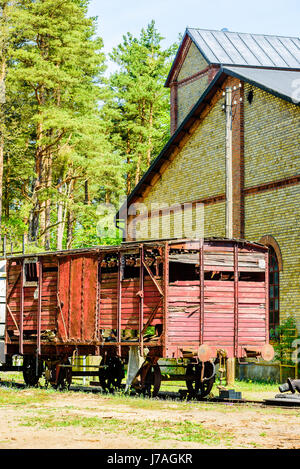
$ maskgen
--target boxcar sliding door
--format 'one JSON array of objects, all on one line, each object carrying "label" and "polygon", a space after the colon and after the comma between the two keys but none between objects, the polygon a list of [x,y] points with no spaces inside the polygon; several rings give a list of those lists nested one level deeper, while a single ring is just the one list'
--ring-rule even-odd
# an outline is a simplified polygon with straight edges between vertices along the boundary
[{"label": "boxcar sliding door", "polygon": [[58,329],[60,337],[66,341],[70,340],[80,342],[93,341],[96,337],[96,323],[97,309],[96,305],[97,289],[98,259],[97,255],[93,254],[79,254],[81,255],[64,256],[59,259],[59,279],[58,300],[59,304],[58,321]]}]

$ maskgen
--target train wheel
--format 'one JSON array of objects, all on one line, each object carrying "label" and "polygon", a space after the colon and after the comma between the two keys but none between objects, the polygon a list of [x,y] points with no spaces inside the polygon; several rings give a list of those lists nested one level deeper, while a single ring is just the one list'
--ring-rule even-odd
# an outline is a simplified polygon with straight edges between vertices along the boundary
[{"label": "train wheel", "polygon": [[65,360],[46,361],[46,367],[45,374],[46,386],[47,388],[49,383],[54,389],[59,390],[65,390],[69,389],[72,381],[72,370],[71,366],[60,366],[63,365],[70,365],[70,361],[67,359],[63,359]]},{"label": "train wheel", "polygon": [[120,389],[122,381],[125,375],[123,362],[119,357],[115,356],[116,357],[109,357],[105,360],[105,364],[108,368],[99,368],[99,379],[100,385],[104,391],[112,392],[116,389]]},{"label": "train wheel", "polygon": [[151,366],[146,375],[143,388],[142,393],[151,397],[156,397],[159,391],[161,384],[162,377],[160,368],[158,364]]},{"label": "train wheel", "polygon": [[38,365],[38,369],[36,369],[36,357],[32,355],[31,356],[27,356],[25,355],[23,359],[23,377],[26,385],[31,386],[36,386],[38,383],[39,379],[42,375],[43,371],[43,364],[41,360],[39,360]]},{"label": "train wheel", "polygon": [[[64,390],[68,390],[70,388],[72,381],[72,368],[68,366],[64,367],[60,366],[57,381],[55,388],[62,391]],[[64,360],[63,365],[70,365],[70,361],[68,360]]]},{"label": "train wheel", "polygon": [[159,391],[161,383],[162,377],[160,368],[158,364],[152,364],[146,360],[141,367],[134,381],[133,386],[137,392],[146,396],[152,397],[156,397]]},{"label": "train wheel", "polygon": [[209,362],[204,362],[204,370],[202,374],[202,364],[191,363],[187,366],[186,373],[186,384],[188,391],[188,398],[201,398],[206,397],[210,393],[214,383],[215,379],[215,368],[213,363]]}]

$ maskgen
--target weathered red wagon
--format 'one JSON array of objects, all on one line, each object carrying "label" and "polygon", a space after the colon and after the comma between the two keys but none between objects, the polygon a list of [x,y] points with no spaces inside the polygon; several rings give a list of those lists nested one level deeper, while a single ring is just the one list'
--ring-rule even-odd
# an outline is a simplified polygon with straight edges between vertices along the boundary
[{"label": "weathered red wagon", "polygon": [[75,355],[101,355],[103,359],[98,373],[103,386],[119,385],[122,375],[121,360],[127,362],[131,347],[138,346],[142,356],[147,352],[146,362],[138,373],[135,383],[140,390],[155,386],[153,391],[158,392],[161,377],[158,362],[159,358],[188,359],[185,378],[189,390],[204,395],[210,391],[214,378],[214,363],[220,356],[242,358],[255,355],[271,360],[273,351],[268,342],[268,249],[262,245],[244,241],[221,239],[173,240],[124,243],[120,246],[108,246],[40,254],[12,256],[7,258],[7,284],[5,340],[5,351],[7,364],[13,355],[19,354],[24,356],[23,372],[26,383],[36,383],[46,363],[46,378],[56,385],[71,380],[70,357]]}]

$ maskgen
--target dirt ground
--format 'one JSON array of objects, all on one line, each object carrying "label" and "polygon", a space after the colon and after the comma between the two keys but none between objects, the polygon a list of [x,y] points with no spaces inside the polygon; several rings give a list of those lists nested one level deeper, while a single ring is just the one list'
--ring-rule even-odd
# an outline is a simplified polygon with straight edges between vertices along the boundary
[{"label": "dirt ground", "polygon": [[[300,449],[300,409],[260,407],[255,405],[239,406],[235,404],[214,404],[210,403],[162,401],[81,393],[38,392],[32,388],[19,391],[0,389],[0,449],[45,449],[66,448],[105,449],[215,448],[261,448]],[[188,439],[186,431],[197,428],[202,429],[205,436],[208,431],[211,437],[202,439],[194,431]],[[256,398],[274,398],[274,392],[256,393]],[[166,428],[166,421],[169,427],[175,426],[181,431],[170,433]],[[150,428],[159,430],[154,434],[148,434]]]}]

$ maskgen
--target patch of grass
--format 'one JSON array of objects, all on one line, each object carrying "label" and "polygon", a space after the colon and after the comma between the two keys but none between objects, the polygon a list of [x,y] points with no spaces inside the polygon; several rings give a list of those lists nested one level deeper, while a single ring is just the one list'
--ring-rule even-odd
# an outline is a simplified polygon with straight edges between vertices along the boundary
[{"label": "patch of grass", "polygon": [[[249,392],[268,392],[273,391],[278,392],[278,383],[272,382],[266,382],[259,380],[252,380],[236,380],[233,388],[240,391]],[[179,389],[186,389],[185,381],[162,381],[160,390],[163,391],[178,392]],[[4,381],[11,380],[17,383],[24,383],[22,372],[4,372],[0,374],[0,376]],[[212,390],[212,394],[218,395],[218,390],[216,386],[219,384],[219,379],[216,379],[216,382]],[[73,385],[82,384],[79,379],[75,377],[73,380]],[[40,378],[40,386],[44,386],[45,382],[44,378]]]},{"label": "patch of grass", "polygon": [[239,390],[246,392],[278,392],[278,384],[273,382],[265,382],[257,380],[258,381],[247,380],[249,381],[243,381],[237,380],[235,381],[235,385],[234,387]]},{"label": "patch of grass", "polygon": [[0,389],[0,406],[13,405],[13,406],[28,405],[39,403],[43,402],[50,399],[53,394],[53,390],[44,390],[32,388],[24,389],[21,390],[13,387],[5,387]]},{"label": "patch of grass", "polygon": [[209,445],[217,445],[224,442],[229,447],[234,436],[227,433],[222,433],[207,429],[201,424],[186,420],[182,422],[161,421],[145,420],[144,422],[132,421],[129,424],[127,421],[115,418],[76,416],[69,414],[65,414],[61,416],[53,415],[43,415],[39,416],[23,417],[21,425],[29,427],[34,426],[43,429],[59,429],[69,427],[79,427],[84,429],[88,429],[92,433],[100,431],[109,434],[125,434],[133,436],[140,439],[146,439],[150,441],[173,440],[193,442]]},{"label": "patch of grass", "polygon": [[13,382],[20,383],[24,383],[23,374],[22,372],[16,372],[12,371],[14,372],[1,372],[0,375],[1,380],[5,381],[8,380],[12,380]]},{"label": "patch of grass", "polygon": [[[175,402],[170,400],[162,401],[158,399],[151,399],[147,397],[137,396],[130,396],[125,394],[121,392],[117,392],[113,394],[106,395],[100,394],[94,396],[100,399],[105,403],[109,404],[120,405],[125,405],[133,408],[146,409],[158,410],[165,409],[169,408],[168,404]],[[179,402],[176,403],[180,404]]]},{"label": "patch of grass", "polygon": [[256,442],[250,442],[249,445],[250,445],[254,448],[261,448],[264,447],[260,444]]}]

